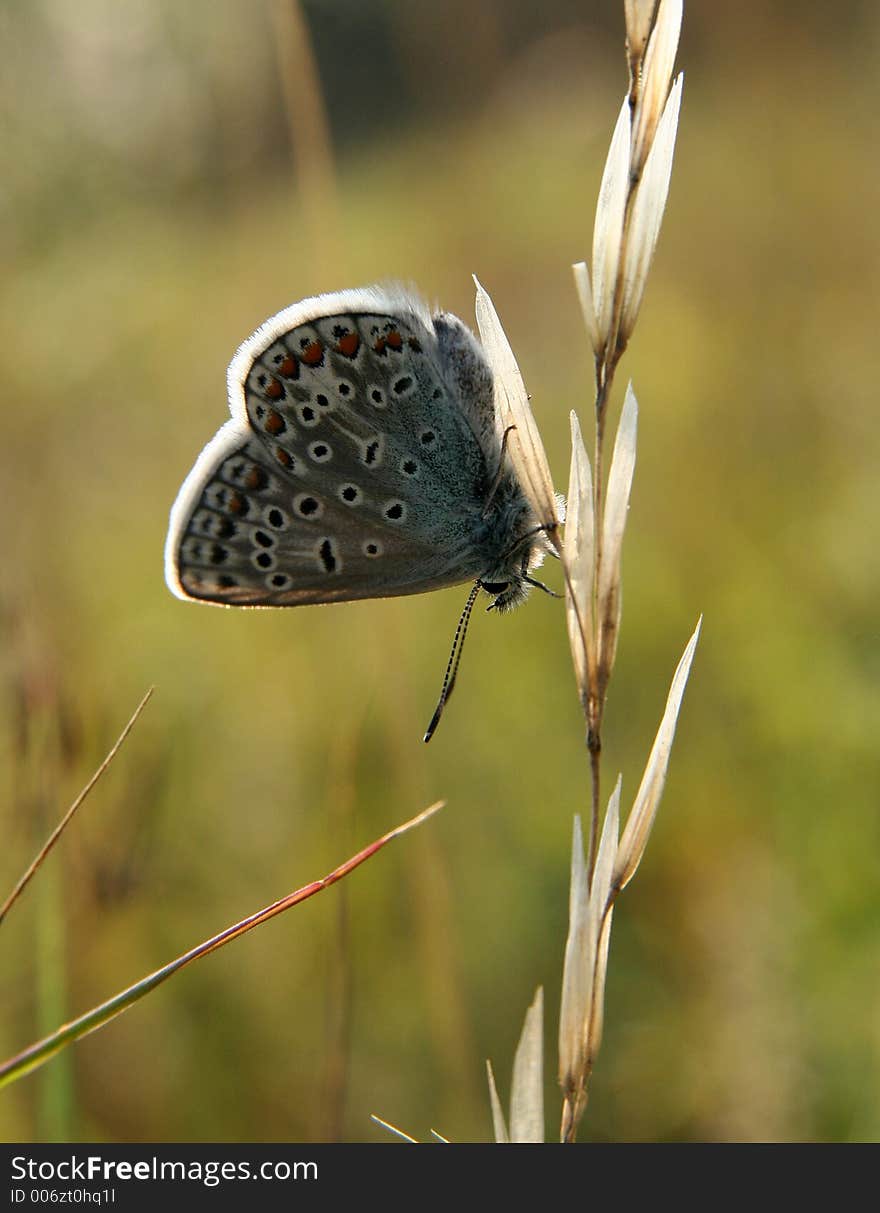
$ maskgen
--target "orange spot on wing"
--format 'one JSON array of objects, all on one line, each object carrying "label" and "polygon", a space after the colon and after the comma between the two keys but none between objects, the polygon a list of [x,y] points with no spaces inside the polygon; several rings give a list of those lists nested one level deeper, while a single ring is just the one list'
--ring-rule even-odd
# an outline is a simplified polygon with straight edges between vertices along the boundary
[{"label": "orange spot on wing", "polygon": [[324,354],[324,347],[319,341],[313,341],[303,349],[300,355],[301,361],[311,367],[320,365],[323,360]]},{"label": "orange spot on wing", "polygon": [[265,389],[266,396],[271,399],[276,400],[284,395],[284,390],[280,382],[272,376],[269,381]]},{"label": "orange spot on wing", "polygon": [[278,447],[275,451],[276,458],[281,465],[289,468],[293,462],[292,458],[287,451],[282,448]]},{"label": "orange spot on wing", "polygon": [[292,355],[288,354],[279,365],[279,372],[283,377],[291,379],[298,378],[299,370],[297,359]]},{"label": "orange spot on wing", "polygon": [[258,490],[265,487],[268,479],[265,472],[257,466],[252,466],[245,477],[245,483],[246,487],[252,490]]},{"label": "orange spot on wing", "polygon": [[240,513],[245,507],[245,502],[241,495],[234,491],[229,494],[227,502],[227,509],[233,513]]},{"label": "orange spot on wing", "polygon": [[380,336],[376,341],[373,346],[374,351],[378,354],[384,354],[386,346],[386,339],[384,336]]},{"label": "orange spot on wing", "polygon": [[339,340],[336,346],[337,351],[347,357],[354,357],[359,347],[359,335],[355,332],[350,332],[343,335]]},{"label": "orange spot on wing", "polygon": [[267,415],[264,424],[265,431],[271,435],[275,436],[284,430],[285,426],[285,422],[279,413],[274,410],[270,410]]},{"label": "orange spot on wing", "polygon": [[403,340],[399,330],[391,330],[387,335],[386,339],[388,346],[395,350],[399,350],[402,348]]}]

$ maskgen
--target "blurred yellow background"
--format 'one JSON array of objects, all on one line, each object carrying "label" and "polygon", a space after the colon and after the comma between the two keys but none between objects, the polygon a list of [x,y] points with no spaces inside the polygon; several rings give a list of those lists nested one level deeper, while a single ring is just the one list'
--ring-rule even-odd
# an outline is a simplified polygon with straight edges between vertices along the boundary
[{"label": "blurred yellow background", "polygon": [[[535,986],[545,985],[548,1139],[557,1133],[556,1036],[573,812],[587,812],[587,770],[561,604],[539,595],[510,617],[475,616],[456,695],[430,748],[422,745],[466,588],[406,599],[274,612],[218,611],[173,600],[162,581],[162,549],[169,506],[196,453],[226,417],[224,368],[239,342],[267,316],[307,294],[399,277],[472,324],[474,271],[492,294],[520,363],[561,490],[568,479],[568,409],[589,426],[591,370],[569,266],[588,255],[600,172],[626,81],[622,6],[614,0],[356,0],[313,0],[303,5],[157,0],[7,0],[0,8],[5,67],[2,83],[2,495],[2,897],[152,684],[158,689],[125,749],[3,928],[1,1055],[7,1056],[223,927],[315,877],[439,796],[449,807],[338,886],[191,969],[0,1097],[0,1137],[6,1140],[383,1140],[372,1111],[424,1138],[431,1126],[459,1141],[492,1135],[483,1060],[491,1056],[505,1099],[515,1043]],[[706,619],[648,857],[615,914],[605,1033],[582,1139],[863,1140],[880,1137],[880,694],[878,496],[878,11],[871,3],[687,6],[679,62],[687,78],[669,206],[640,321],[619,375],[614,410],[629,376],[640,400],[639,455],[625,550],[623,628],[606,721],[604,784],[623,771],[625,803],[635,792],[677,659],[701,611]]]}]

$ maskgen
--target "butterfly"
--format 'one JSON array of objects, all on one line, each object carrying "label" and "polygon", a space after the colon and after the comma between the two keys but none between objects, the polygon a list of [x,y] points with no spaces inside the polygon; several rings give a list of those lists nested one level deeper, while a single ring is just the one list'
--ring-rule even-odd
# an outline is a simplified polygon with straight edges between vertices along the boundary
[{"label": "butterfly", "polygon": [[455,639],[435,723],[452,689],[467,622],[478,592],[492,596],[490,608],[505,612],[523,601],[532,585],[547,589],[529,575],[550,549],[541,520],[530,505],[506,452],[508,435],[495,412],[492,371],[476,338],[454,314],[432,311],[413,293],[397,286],[373,286],[308,298],[272,316],[240,346],[227,371],[230,417],[199,455],[172,507],[165,551],[165,581],[178,598],[228,606],[281,607],[420,593],[473,580],[474,584]]}]

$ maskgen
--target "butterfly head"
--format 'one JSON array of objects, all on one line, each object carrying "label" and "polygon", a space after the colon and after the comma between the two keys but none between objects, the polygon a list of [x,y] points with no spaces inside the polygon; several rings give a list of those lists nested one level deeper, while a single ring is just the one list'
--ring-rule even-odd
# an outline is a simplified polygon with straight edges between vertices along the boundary
[{"label": "butterfly head", "polygon": [[492,596],[493,600],[487,610],[496,610],[502,614],[524,603],[532,587],[538,588],[552,596],[557,596],[540,582],[530,576],[530,569],[538,568],[548,550],[542,531],[530,533],[528,543],[521,547],[514,557],[479,578],[477,583],[484,592]]},{"label": "butterfly head", "polygon": [[528,594],[530,587],[520,572],[516,572],[507,579],[503,580],[496,580],[480,579],[479,584],[482,590],[494,598],[487,610],[496,610],[502,613],[513,609],[524,601]]}]

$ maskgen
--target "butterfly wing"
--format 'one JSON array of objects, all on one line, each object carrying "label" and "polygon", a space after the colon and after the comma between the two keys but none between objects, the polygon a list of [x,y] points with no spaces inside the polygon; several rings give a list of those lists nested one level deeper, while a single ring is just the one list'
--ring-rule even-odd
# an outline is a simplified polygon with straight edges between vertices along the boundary
[{"label": "butterfly wing", "polygon": [[415,593],[477,577],[484,567],[482,507],[489,478],[483,429],[491,429],[491,375],[468,331],[451,317],[438,318],[437,327],[421,303],[409,295],[372,288],[308,300],[273,317],[242,345],[228,371],[231,419],[205,448],[184,484],[172,510],[166,550],[166,580],[177,596],[234,605],[291,605]]}]

